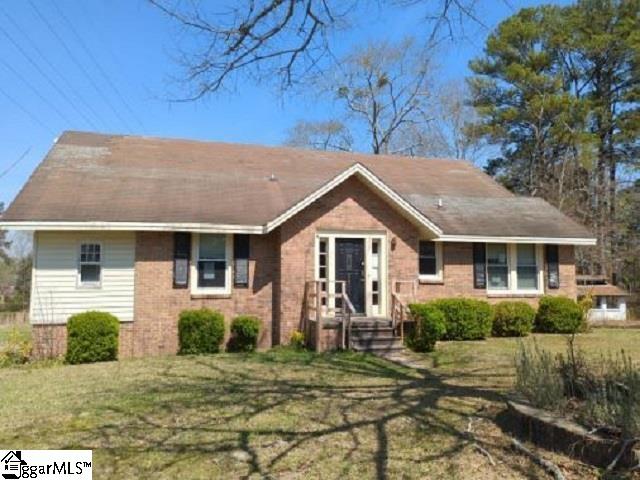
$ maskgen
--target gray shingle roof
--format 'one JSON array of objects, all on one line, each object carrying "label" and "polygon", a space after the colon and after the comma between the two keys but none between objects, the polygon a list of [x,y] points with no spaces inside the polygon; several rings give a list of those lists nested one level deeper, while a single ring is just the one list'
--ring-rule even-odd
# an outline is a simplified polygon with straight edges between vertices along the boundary
[{"label": "gray shingle roof", "polygon": [[[516,197],[481,171],[462,161],[315,151],[287,148],[75,132],[64,132],[3,216],[2,221],[83,221],[179,223],[202,223],[263,226],[318,189],[355,163],[360,163],[442,229],[444,234],[457,235],[515,236],[584,238],[592,236],[587,230],[541,199]],[[444,205],[438,208],[439,197]]]}]

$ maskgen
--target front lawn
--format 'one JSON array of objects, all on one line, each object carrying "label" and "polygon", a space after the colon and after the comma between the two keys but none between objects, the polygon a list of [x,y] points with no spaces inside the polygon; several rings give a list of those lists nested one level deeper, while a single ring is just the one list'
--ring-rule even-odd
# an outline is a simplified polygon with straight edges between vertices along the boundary
[{"label": "front lawn", "polygon": [[[545,474],[530,461],[510,450],[508,436],[494,423],[502,408],[502,395],[510,388],[513,373],[511,363],[518,341],[511,339],[491,339],[481,342],[440,342],[435,353],[417,357],[424,368],[408,369],[372,356],[347,353],[317,355],[283,349],[250,355],[228,354],[200,357],[160,357],[90,365],[41,367],[37,365],[0,369],[0,448],[89,448],[94,450],[95,478],[391,478],[544,478]],[[601,330],[580,337],[579,344],[592,355],[624,348],[636,361],[640,361],[640,330]],[[543,453],[561,466],[569,478],[594,478],[597,472],[558,454]],[[564,349],[564,337],[553,335],[535,336],[543,346],[560,351]],[[492,454],[497,466],[492,466],[466,433],[471,418],[476,441]]]}]

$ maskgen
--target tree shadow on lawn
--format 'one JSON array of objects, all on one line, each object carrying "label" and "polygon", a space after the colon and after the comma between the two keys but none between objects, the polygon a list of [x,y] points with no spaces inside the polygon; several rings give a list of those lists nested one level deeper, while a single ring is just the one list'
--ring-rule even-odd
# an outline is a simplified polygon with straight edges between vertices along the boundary
[{"label": "tree shadow on lawn", "polygon": [[[501,401],[502,395],[494,389],[456,383],[455,373],[445,374],[427,369],[407,369],[372,356],[346,353],[315,355],[304,354],[281,357],[276,354],[247,355],[241,360],[224,357],[191,358],[193,368],[176,367],[169,363],[161,376],[138,384],[129,392],[119,392],[126,400],[118,404],[97,406],[98,425],[78,432],[73,441],[75,447],[92,448],[105,458],[101,461],[110,476],[145,476],[186,470],[196,477],[210,472],[225,473],[226,478],[301,478],[306,476],[375,478],[418,477],[424,463],[442,460],[441,473],[448,460],[468,447],[472,440],[466,430],[470,414],[493,423],[493,414],[478,407]],[[507,443],[494,437],[474,440],[492,454],[504,472],[537,479],[539,472],[527,462],[515,461]],[[478,453],[473,462],[480,465],[488,460]]]}]

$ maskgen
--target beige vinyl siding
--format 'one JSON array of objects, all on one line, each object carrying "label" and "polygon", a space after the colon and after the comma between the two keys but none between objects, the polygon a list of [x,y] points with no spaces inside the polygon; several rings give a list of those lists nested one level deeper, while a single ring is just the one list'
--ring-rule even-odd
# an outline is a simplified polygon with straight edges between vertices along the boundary
[{"label": "beige vinyl siding", "polygon": [[[32,323],[66,323],[68,317],[76,313],[91,310],[108,311],[123,321],[133,321],[134,290],[135,232],[49,232],[42,231],[34,233],[34,262],[30,319]],[[102,252],[101,266],[102,270],[100,286],[80,286],[78,278],[79,252],[81,243],[100,243]]]}]

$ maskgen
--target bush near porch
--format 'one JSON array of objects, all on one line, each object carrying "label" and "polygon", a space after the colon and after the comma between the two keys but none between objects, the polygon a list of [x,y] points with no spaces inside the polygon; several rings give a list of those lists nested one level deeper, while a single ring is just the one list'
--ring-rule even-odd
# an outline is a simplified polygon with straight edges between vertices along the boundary
[{"label": "bush near porch", "polygon": [[[490,336],[501,337],[521,337],[529,335],[534,330],[540,333],[573,333],[586,330],[584,312],[577,302],[566,297],[557,297],[545,296],[540,301],[540,307],[538,311],[527,303],[520,301],[503,301],[492,306],[486,302],[474,299],[456,298],[439,299],[426,303],[416,303],[408,306],[415,323],[414,330],[407,336],[407,346],[415,351],[422,352],[433,351],[437,340],[475,340],[484,339]],[[443,322],[441,326],[440,316],[436,312],[441,313]]]},{"label": "bush near porch", "polygon": [[413,304],[408,307],[415,321],[415,325],[411,333],[407,339],[409,347],[415,351],[420,352],[429,352],[434,350],[437,341],[442,338],[446,331],[446,326],[444,314],[435,306],[430,304]]},{"label": "bush near porch", "polygon": [[445,331],[443,339],[450,340],[476,340],[483,339],[491,335],[492,324],[493,320],[493,311],[491,306],[487,302],[479,300],[462,298],[450,298],[446,299],[440,299],[429,303],[441,311],[444,316],[445,322]]},{"label": "bush near porch", "polygon": [[221,313],[205,308],[197,310],[186,310],[180,313],[178,324],[179,346],[179,354],[183,355],[194,354],[203,354],[218,353],[224,337],[225,328],[224,323],[224,317]]}]

